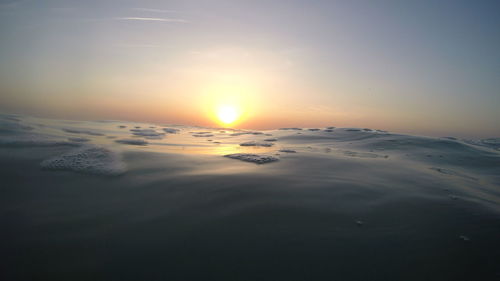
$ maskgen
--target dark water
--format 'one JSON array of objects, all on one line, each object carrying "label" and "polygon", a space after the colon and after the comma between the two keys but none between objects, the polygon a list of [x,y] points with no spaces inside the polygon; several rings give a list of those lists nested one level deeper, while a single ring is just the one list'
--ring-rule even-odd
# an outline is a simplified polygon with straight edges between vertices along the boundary
[{"label": "dark water", "polygon": [[[495,150],[453,141],[390,135],[374,138],[354,130],[351,137],[345,134],[302,136],[287,132],[279,141],[299,152],[291,154],[282,154],[279,161],[261,165],[230,159],[214,154],[160,152],[153,150],[122,149],[121,156],[128,169],[123,174],[110,176],[41,169],[40,162],[75,149],[66,145],[34,146],[5,144],[0,147],[0,226],[1,280],[301,280],[500,280],[500,252],[499,155]],[[325,150],[325,144],[332,144],[331,151]]]}]

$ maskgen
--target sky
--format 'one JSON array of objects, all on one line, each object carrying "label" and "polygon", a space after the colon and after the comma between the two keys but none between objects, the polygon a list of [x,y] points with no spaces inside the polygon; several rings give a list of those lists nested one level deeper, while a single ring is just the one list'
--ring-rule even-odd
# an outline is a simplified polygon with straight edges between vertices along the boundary
[{"label": "sky", "polygon": [[54,118],[96,120],[108,119],[209,126],[218,126],[217,109],[230,106],[237,111],[239,118],[232,126],[251,129],[270,129],[282,127],[361,127],[432,136],[500,137],[500,1],[397,1],[353,0],[339,1],[247,0],[114,1],[104,0],[70,1],[0,1],[0,111]]}]

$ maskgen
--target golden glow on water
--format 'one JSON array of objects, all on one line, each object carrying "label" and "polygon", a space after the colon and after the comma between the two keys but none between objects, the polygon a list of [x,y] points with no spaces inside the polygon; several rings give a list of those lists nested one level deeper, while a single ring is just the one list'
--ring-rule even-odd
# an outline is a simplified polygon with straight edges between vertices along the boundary
[{"label": "golden glow on water", "polygon": [[271,153],[277,149],[270,147],[263,147],[241,146],[237,144],[225,144],[209,143],[209,144],[200,146],[196,145],[188,145],[184,146],[176,145],[172,146],[168,145],[151,145],[148,147],[138,147],[138,149],[145,148],[152,151],[167,153],[196,154],[211,155],[224,155],[236,153],[251,153],[256,154],[267,153]]},{"label": "golden glow on water", "polygon": [[[239,130],[225,129],[226,130],[208,128],[164,126],[146,123],[104,122],[94,122],[25,118],[29,122],[25,123],[33,127],[33,132],[55,136],[60,136],[61,141],[65,141],[69,138],[76,137],[89,139],[88,143],[100,145],[121,151],[135,150],[140,151],[180,154],[188,154],[211,155],[221,156],[234,153],[271,154],[275,153],[279,149],[275,146],[271,147],[247,146],[240,146],[240,143],[256,139],[254,140],[265,138],[264,136],[250,136],[246,135],[238,136],[232,136],[233,133],[240,132]],[[176,128],[180,130],[177,134],[167,134],[158,139],[150,139],[133,135],[131,129],[137,128],[144,129],[150,129],[160,133],[163,132],[161,128],[166,127]],[[115,142],[121,139],[143,139],[148,142],[148,145],[142,146],[126,145]],[[104,134],[100,135],[77,134],[69,133],[63,130],[65,128],[84,131],[90,131]],[[230,115],[236,112],[237,118],[233,120],[233,124],[239,122],[239,109],[236,107],[232,109],[227,109]],[[201,132],[205,132],[212,136],[202,137],[195,137]],[[228,117],[234,118],[234,116],[229,115]],[[35,124],[41,124],[39,127]]]}]

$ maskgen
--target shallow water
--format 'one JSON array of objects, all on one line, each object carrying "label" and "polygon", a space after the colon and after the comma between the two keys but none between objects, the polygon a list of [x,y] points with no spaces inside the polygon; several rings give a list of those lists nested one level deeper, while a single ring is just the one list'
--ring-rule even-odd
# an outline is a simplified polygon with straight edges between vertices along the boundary
[{"label": "shallow water", "polygon": [[[0,220],[2,227],[0,247],[3,259],[0,279],[5,280],[500,280],[500,153],[497,139],[471,140],[411,136],[367,129],[335,128],[274,130],[261,132],[114,121],[88,122],[40,119],[26,116],[4,116],[0,117]],[[259,164],[223,156],[231,154],[251,154],[274,157],[277,161]],[[273,143],[268,147],[240,143]]]}]

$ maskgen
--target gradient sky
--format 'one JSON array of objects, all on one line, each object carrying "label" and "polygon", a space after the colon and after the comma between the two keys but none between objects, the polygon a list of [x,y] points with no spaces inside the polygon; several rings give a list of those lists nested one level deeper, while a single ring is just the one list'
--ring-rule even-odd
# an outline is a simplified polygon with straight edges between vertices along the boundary
[{"label": "gradient sky", "polygon": [[333,126],[363,127],[434,136],[500,137],[500,1],[355,1],[262,1],[254,0],[188,1],[107,1],[103,0],[61,1],[0,1],[0,111],[70,119],[112,119],[205,125],[214,125],[213,110],[217,105],[227,103],[239,105],[244,115],[238,127],[260,129],[294,126],[307,127]]}]

